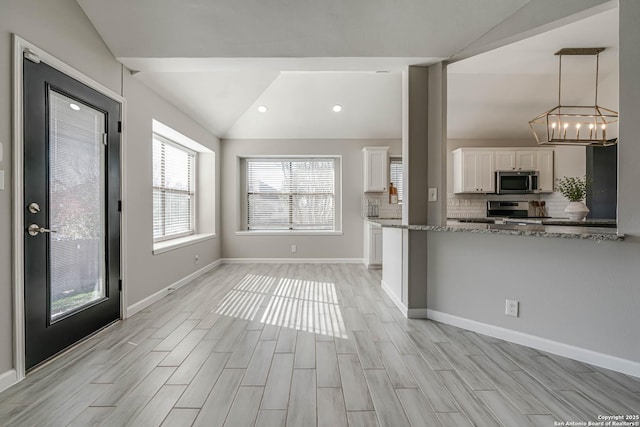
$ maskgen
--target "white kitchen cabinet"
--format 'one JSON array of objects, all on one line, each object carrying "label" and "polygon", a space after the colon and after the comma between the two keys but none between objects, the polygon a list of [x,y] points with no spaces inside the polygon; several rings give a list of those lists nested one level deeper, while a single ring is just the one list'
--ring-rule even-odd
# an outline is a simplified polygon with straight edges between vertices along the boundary
[{"label": "white kitchen cabinet", "polygon": [[364,263],[367,268],[381,268],[382,264],[383,251],[382,240],[382,227],[378,224],[377,224],[366,221],[364,223]]},{"label": "white kitchen cabinet", "polygon": [[364,192],[383,192],[387,191],[388,179],[388,153],[389,147],[363,147],[364,157]]},{"label": "white kitchen cabinet", "polygon": [[458,149],[453,152],[454,182],[454,193],[491,193],[495,191],[495,178],[494,151],[465,149]]},{"label": "white kitchen cabinet", "polygon": [[537,151],[537,170],[539,171],[538,186],[538,191],[543,192],[554,192],[554,150],[545,150],[543,151]]},{"label": "white kitchen cabinet", "polygon": [[525,171],[532,171],[537,170],[537,159],[538,161],[537,151],[511,150],[495,150],[495,167],[496,171],[507,171],[511,170],[518,171],[520,170]]}]

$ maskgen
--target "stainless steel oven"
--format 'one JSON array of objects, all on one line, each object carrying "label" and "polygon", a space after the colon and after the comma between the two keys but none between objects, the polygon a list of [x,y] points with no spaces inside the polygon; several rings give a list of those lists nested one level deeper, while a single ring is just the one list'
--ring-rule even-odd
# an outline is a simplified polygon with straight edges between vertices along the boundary
[{"label": "stainless steel oven", "polygon": [[521,194],[538,193],[538,188],[539,172],[535,171],[496,171],[496,194]]}]

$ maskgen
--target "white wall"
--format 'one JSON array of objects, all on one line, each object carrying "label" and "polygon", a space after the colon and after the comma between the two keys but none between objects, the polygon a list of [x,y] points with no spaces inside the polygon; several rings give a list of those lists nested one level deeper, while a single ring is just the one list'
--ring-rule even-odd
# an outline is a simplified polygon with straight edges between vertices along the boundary
[{"label": "white wall", "polygon": [[[80,8],[74,0],[0,0],[0,138],[3,159],[0,163],[0,169],[6,173],[6,188],[0,191],[0,375],[13,368],[12,267],[12,203],[13,193],[11,189],[12,159],[12,48],[11,33],[15,33],[114,91],[124,95],[128,102],[128,112],[124,125],[126,139],[125,154],[127,165],[127,179],[124,183],[128,196],[124,209],[130,217],[127,233],[129,282],[127,284],[129,305],[136,302],[218,258],[220,253],[219,239],[152,257],[151,150],[151,118],[155,117],[215,151],[219,152],[219,142],[215,137],[132,78],[125,71],[123,84],[122,66],[116,61]],[[192,254],[200,253],[200,266],[194,266]]]},{"label": "white wall", "polygon": [[[286,140],[267,139],[263,140],[222,140],[222,223],[221,227],[222,239],[222,258],[363,258],[363,230],[360,210],[364,179],[363,162],[364,156],[361,149],[366,146],[390,146],[390,155],[401,155],[401,140]],[[259,236],[235,235],[240,227],[240,190],[238,166],[238,157],[255,155],[342,155],[342,236]],[[297,245],[297,254],[290,253],[291,244]]]}]

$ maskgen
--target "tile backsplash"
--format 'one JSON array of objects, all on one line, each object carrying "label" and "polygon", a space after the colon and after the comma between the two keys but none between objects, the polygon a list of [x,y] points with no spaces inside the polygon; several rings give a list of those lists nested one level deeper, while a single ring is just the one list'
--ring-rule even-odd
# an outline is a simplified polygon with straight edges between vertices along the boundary
[{"label": "tile backsplash", "polygon": [[369,216],[375,216],[379,218],[393,219],[402,218],[402,204],[389,204],[388,202],[389,198],[388,193],[375,194],[369,193],[362,196],[361,211],[361,215],[363,218]]},{"label": "tile backsplash", "polygon": [[558,192],[553,193],[501,196],[497,195],[475,194],[461,194],[449,193],[447,203],[447,218],[479,218],[486,217],[486,202],[494,200],[527,201],[545,201],[546,215],[555,218],[563,218],[568,216],[564,211],[569,202]]}]

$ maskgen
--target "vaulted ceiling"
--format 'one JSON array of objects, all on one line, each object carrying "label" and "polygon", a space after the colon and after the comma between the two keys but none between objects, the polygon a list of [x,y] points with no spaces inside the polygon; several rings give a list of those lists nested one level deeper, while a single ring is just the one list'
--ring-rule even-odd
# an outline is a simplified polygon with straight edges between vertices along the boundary
[{"label": "vaulted ceiling", "polygon": [[[603,4],[606,0],[428,0],[327,0],[323,1],[257,0],[77,0],[113,54],[134,72],[137,78],[189,114],[219,137],[236,138],[378,138],[401,137],[401,85],[399,71],[408,65],[429,64],[480,49],[482,44],[492,45],[523,34],[542,25],[559,26],[562,19],[586,9]],[[329,108],[334,104],[344,105],[343,112],[336,114]],[[257,113],[256,105],[268,105],[268,113]]]}]

